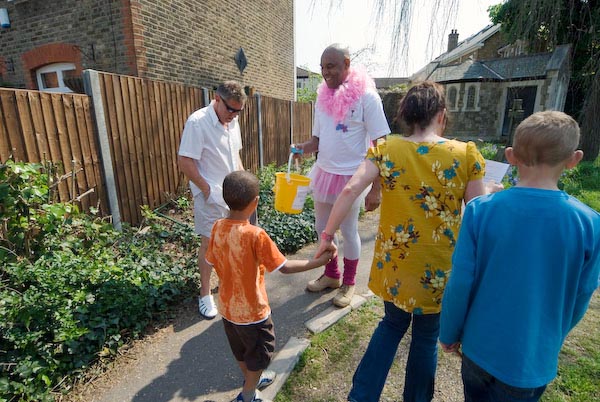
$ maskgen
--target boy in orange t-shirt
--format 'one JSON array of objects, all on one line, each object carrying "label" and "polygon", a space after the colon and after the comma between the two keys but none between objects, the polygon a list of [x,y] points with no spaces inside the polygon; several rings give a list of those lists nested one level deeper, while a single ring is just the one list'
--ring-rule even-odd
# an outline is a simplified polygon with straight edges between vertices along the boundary
[{"label": "boy in orange t-shirt", "polygon": [[264,281],[265,272],[297,273],[316,268],[327,263],[332,257],[331,252],[313,260],[287,260],[264,230],[249,223],[249,218],[256,209],[259,201],[259,182],[256,176],[246,171],[237,171],[226,175],[223,184],[223,197],[230,209],[229,217],[217,221],[213,227],[205,259],[215,270],[219,278],[219,297],[218,310],[222,316],[226,334],[233,353],[244,375],[244,385],[242,390],[234,401],[249,402],[265,401],[259,396],[256,386],[263,370],[267,368],[271,360],[275,344],[275,338],[271,313]]}]

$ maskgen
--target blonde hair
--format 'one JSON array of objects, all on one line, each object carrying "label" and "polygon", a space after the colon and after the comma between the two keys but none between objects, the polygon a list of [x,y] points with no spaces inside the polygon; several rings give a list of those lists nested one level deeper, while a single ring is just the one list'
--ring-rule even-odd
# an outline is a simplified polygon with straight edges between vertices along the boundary
[{"label": "blonde hair", "polygon": [[576,121],[565,113],[557,111],[545,111],[532,114],[517,126],[512,146],[515,157],[526,166],[532,166],[544,164],[550,166],[554,166],[568,159],[577,149],[580,138],[580,129]]}]

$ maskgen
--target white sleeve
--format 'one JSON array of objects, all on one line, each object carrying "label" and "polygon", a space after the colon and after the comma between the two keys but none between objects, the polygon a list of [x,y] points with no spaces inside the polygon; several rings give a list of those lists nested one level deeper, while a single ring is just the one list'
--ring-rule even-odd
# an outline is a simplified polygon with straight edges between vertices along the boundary
[{"label": "white sleeve", "polygon": [[315,103],[314,114],[314,121],[312,129],[312,136],[316,137],[320,137],[320,114],[317,110],[316,105]]},{"label": "white sleeve", "polygon": [[363,117],[366,129],[370,139],[375,140],[390,133],[390,129],[383,109],[383,104],[379,95],[373,91],[367,91],[363,96],[363,106],[364,108]]},{"label": "white sleeve", "polygon": [[204,145],[204,136],[203,134],[194,120],[188,118],[184,127],[179,149],[178,155],[188,157],[196,160],[200,160]]},{"label": "white sleeve", "polygon": [[234,146],[236,149],[238,153],[243,147],[241,134],[241,130],[239,124],[237,126],[237,130],[235,130],[234,142]]}]

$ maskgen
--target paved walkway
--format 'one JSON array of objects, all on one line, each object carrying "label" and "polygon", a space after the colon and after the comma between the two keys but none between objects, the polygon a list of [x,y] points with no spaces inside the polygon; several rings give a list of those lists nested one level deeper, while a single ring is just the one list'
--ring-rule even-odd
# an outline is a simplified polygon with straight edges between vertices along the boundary
[{"label": "paved walkway", "polygon": [[[229,349],[220,318],[204,321],[195,310],[195,301],[190,301],[185,313],[176,320],[176,324],[158,333],[152,340],[138,348],[132,361],[108,373],[111,381],[98,381],[107,385],[100,387],[91,383],[86,400],[92,402],[178,402],[182,401],[227,402],[234,398],[240,390],[243,379],[238,366]],[[276,273],[266,277],[267,289],[273,313],[277,342],[275,359],[270,368],[277,370],[281,379],[263,391],[265,397],[273,398],[297,360],[298,355],[308,345],[310,333],[306,326],[307,321],[316,327],[332,324],[343,312],[333,306],[331,301],[336,291],[313,293],[305,291],[306,282],[319,276],[322,269],[291,275]],[[366,213],[359,225],[363,244],[357,279],[357,294],[367,294],[367,283],[378,219],[378,212]],[[309,245],[288,258],[308,258],[314,254],[317,245]]]}]

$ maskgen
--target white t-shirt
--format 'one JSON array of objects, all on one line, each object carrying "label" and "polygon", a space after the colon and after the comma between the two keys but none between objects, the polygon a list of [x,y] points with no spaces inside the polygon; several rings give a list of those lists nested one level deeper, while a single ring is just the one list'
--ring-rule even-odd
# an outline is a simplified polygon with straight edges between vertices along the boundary
[{"label": "white t-shirt", "polygon": [[[192,113],[187,120],[182,135],[179,151],[179,155],[194,159],[200,175],[206,180],[210,187],[210,193],[209,200],[225,205],[222,195],[222,184],[226,175],[239,169],[238,165],[239,153],[242,147],[241,134],[237,117],[225,127],[220,123],[213,103]],[[197,195],[202,191],[190,180],[190,186],[193,196]]]},{"label": "white t-shirt", "polygon": [[385,116],[381,99],[375,90],[367,90],[348,111],[343,122],[337,122],[331,116],[316,108],[313,129],[313,136],[319,137],[318,157],[316,164],[323,170],[329,173],[341,175],[353,175],[365,157],[371,141],[390,133],[390,129]]}]

